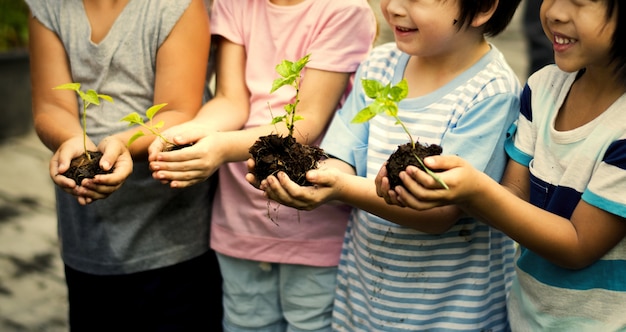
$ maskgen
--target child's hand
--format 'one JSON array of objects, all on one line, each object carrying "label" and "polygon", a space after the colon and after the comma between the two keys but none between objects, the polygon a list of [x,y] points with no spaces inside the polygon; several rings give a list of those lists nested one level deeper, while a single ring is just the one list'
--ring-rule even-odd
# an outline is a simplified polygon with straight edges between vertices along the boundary
[{"label": "child's hand", "polygon": [[260,189],[260,182],[255,176],[253,172],[255,165],[255,163],[254,158],[249,158],[247,161],[246,165],[247,165],[248,172],[245,177],[248,182],[254,187],[258,189]]},{"label": "child's hand", "polygon": [[[306,175],[308,181],[314,184],[311,186],[301,186],[292,181],[284,172],[280,172],[275,176],[270,176],[260,182],[259,189],[264,191],[266,197],[287,206],[302,210],[310,211],[329,201],[334,200],[340,187],[339,184],[341,176],[346,174],[334,168],[322,168],[314,170],[308,171]],[[253,186],[257,180],[250,174],[245,177]]]},{"label": "child's hand", "polygon": [[[389,195],[391,200],[396,199],[400,205],[406,206],[418,210],[426,210],[435,207],[452,204],[462,204],[474,199],[479,199],[479,192],[481,188],[481,181],[487,176],[483,173],[473,168],[468,162],[457,156],[435,156],[425,158],[424,162],[428,168],[438,170],[439,177],[448,185],[449,189],[445,189],[431,176],[425,172],[414,166],[407,167],[406,171],[400,173],[400,177],[403,182],[403,186],[398,186],[393,190],[397,196]],[[384,190],[383,182],[381,179],[381,190]]]},{"label": "child's hand", "polygon": [[[83,136],[75,136],[66,141],[56,150],[49,163],[49,173],[54,183],[64,191],[77,197],[76,187],[77,189],[79,187],[74,180],[65,176],[65,172],[69,169],[72,159],[80,156],[84,154],[83,141]],[[95,145],[90,141],[88,141],[88,150],[95,150]]]},{"label": "child's hand", "polygon": [[375,179],[376,191],[378,196],[384,198],[387,204],[396,205],[403,207],[406,207],[402,202],[398,200],[396,192],[390,188],[390,184],[387,175],[387,171],[386,167],[387,163],[385,162],[380,169]]},{"label": "child's hand", "polygon": [[101,141],[97,149],[103,153],[100,163],[100,167],[106,171],[113,169],[113,172],[105,174],[98,174],[92,179],[84,179],[80,187],[75,190],[79,195],[79,203],[86,205],[96,200],[106,198],[121,187],[133,170],[133,162],[129,151],[125,143],[119,139],[112,137],[107,137]]},{"label": "child's hand", "polygon": [[160,181],[164,184],[168,184],[173,188],[179,188],[188,187],[204,181],[210,177],[222,163],[220,155],[216,150],[216,132],[207,127],[190,122],[170,128],[162,133],[164,136],[172,139],[178,145],[190,144],[194,145],[175,151],[163,152],[164,144],[160,138],[156,138],[149,148],[149,152],[150,168],[153,172],[153,178]]}]

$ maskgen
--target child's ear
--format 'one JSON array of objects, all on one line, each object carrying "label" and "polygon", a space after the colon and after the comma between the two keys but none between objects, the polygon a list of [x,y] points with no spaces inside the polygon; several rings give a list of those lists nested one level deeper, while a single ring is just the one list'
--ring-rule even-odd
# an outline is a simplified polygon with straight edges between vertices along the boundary
[{"label": "child's ear", "polygon": [[[488,8],[484,8],[476,14],[470,25],[471,27],[476,28],[480,27],[484,25],[489,21],[496,11],[498,7],[499,1],[500,0],[497,0],[493,2],[493,4]],[[511,1],[509,0],[503,0],[506,1]]]}]

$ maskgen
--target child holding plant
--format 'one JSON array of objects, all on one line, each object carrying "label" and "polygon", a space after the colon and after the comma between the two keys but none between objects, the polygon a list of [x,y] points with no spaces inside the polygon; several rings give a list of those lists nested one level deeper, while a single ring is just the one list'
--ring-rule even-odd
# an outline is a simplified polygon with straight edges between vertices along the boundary
[{"label": "child holding plant", "polygon": [[541,21],[548,39],[552,41],[556,64],[544,68],[530,77],[522,95],[521,113],[506,148],[510,159],[500,185],[463,159],[455,156],[426,158],[425,163],[432,168],[446,170],[439,175],[449,186],[449,190],[442,190],[426,175],[411,167],[403,174],[405,189],[398,187],[392,194],[383,186],[380,191],[393,203],[424,211],[447,204],[457,204],[465,213],[479,217],[493,227],[506,233],[520,244],[515,276],[508,302],[510,322],[514,331],[623,331],[626,327],[624,305],[626,298],[626,137],[626,62],[624,25],[626,21],[626,7],[622,1],[543,0],[541,8]]},{"label": "child holding plant", "polygon": [[[295,88],[283,87],[270,94],[273,82],[278,76],[274,68],[284,60],[295,62],[310,53],[309,61],[302,71],[297,114],[303,119],[295,123],[294,137],[299,143],[318,144],[330,119],[349,90],[352,76],[371,48],[376,30],[374,13],[365,0],[326,0],[304,1],[247,0],[243,1],[215,0],[212,10],[212,33],[218,36],[215,97],[205,104],[194,120],[163,132],[179,144],[195,143],[192,147],[173,152],[161,153],[162,141],[155,140],[150,150],[154,177],[176,188],[187,187],[203,181],[220,168],[212,214],[211,247],[217,252],[224,281],[224,330],[229,331],[283,331],[287,330],[329,331],[336,274],[343,236],[348,217],[348,208],[342,205],[327,206],[314,213],[303,213],[286,207],[274,208],[259,192],[245,181],[246,165],[250,147],[262,136],[271,134],[288,135],[285,121],[271,125],[273,117],[282,114],[284,105],[294,102]],[[229,126],[244,127],[240,130],[227,131]]]},{"label": "child holding plant", "polygon": [[[61,1],[27,0],[33,15],[30,21],[30,48],[35,128],[42,141],[55,153],[50,164],[51,175],[56,184],[58,224],[69,302],[69,324],[72,331],[151,331],[162,330],[191,331],[211,323],[205,317],[215,306],[221,306],[220,277],[214,254],[208,247],[209,225],[209,182],[187,189],[172,189],[152,179],[148,166],[147,148],[153,137],[142,137],[130,145],[130,155],[125,146],[136,130],[120,120],[132,111],[144,115],[152,105],[168,103],[155,117],[170,126],[192,119],[201,107],[209,47],[209,25],[207,12],[202,0],[151,1]],[[82,91],[93,90],[110,97],[114,102],[103,102],[98,106],[91,105],[86,115],[87,147],[104,151],[103,168],[114,168],[113,174],[82,180],[79,186],[63,175],[71,159],[83,153],[83,133],[81,123],[81,102],[74,91],[52,90],[57,86],[70,82],[80,83]]]},{"label": "child holding plant", "polygon": [[[314,186],[298,186],[282,172],[263,180],[247,175],[248,182],[265,191],[267,197],[297,209],[310,210],[343,202],[354,207],[345,235],[337,282],[338,286],[334,303],[333,328],[338,331],[424,331],[429,330],[462,331],[506,331],[508,327],[506,297],[513,275],[514,243],[510,238],[476,219],[465,216],[459,207],[449,206],[422,212],[390,205],[376,194],[374,178],[395,148],[410,141],[399,120],[421,144],[439,144],[445,153],[461,155],[496,180],[501,177],[506,160],[503,144],[506,130],[518,115],[520,86],[518,79],[499,51],[485,40],[485,35],[494,36],[505,30],[520,1],[426,1],[382,0],[380,4],[384,16],[395,34],[395,42],[376,47],[357,72],[355,88],[332,121],[321,146],[331,157],[318,170],[308,171],[307,178]],[[381,86],[407,86],[406,97],[398,102],[397,119],[378,115],[365,123],[351,123],[356,115],[373,102],[360,85],[365,80],[377,80]],[[255,167],[250,159],[249,168]]]}]

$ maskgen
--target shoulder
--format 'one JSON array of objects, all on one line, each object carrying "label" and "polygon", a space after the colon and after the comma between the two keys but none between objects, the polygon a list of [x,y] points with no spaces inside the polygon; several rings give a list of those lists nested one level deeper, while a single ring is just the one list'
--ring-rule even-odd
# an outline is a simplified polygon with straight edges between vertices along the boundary
[{"label": "shoulder", "polygon": [[354,13],[365,12],[373,14],[373,10],[368,2],[364,0],[344,0],[340,1],[332,0],[316,0],[311,2],[312,8],[322,9],[327,12]]},{"label": "shoulder", "polygon": [[63,4],[65,3],[60,1],[38,0],[25,0],[33,16],[34,17],[47,28],[54,31],[58,31],[59,29],[61,13],[64,8],[71,7],[70,4]]},{"label": "shoulder", "polygon": [[365,79],[374,79],[384,84],[390,83],[394,76],[397,66],[405,64],[402,60],[403,57],[409,58],[407,55],[397,48],[395,42],[391,42],[380,45],[371,50],[366,60],[362,64],[360,69],[361,77]]},{"label": "shoulder", "polygon": [[538,88],[547,88],[554,89],[554,87],[559,87],[565,85],[567,81],[575,77],[578,73],[568,73],[563,71],[559,69],[557,65],[553,64],[544,67],[531,75],[528,80],[528,84],[531,89]]}]

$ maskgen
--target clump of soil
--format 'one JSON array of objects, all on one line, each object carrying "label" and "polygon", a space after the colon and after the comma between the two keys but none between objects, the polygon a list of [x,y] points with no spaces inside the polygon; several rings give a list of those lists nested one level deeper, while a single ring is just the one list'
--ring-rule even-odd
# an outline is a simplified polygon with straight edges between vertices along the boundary
[{"label": "clump of soil", "polygon": [[188,144],[179,145],[174,143],[167,143],[163,149],[162,151],[165,152],[175,151],[180,150],[184,148],[192,146],[193,144],[190,143]]},{"label": "clump of soil", "polygon": [[415,150],[410,143],[399,145],[397,150],[389,156],[386,168],[387,174],[390,184],[390,188],[394,188],[399,185],[403,185],[399,175],[400,172],[405,170],[407,166],[412,165],[424,170],[423,166],[418,161],[415,156],[416,154],[422,161],[426,156],[439,155],[442,153],[442,147],[436,144],[429,145],[425,145],[415,142]]},{"label": "clump of soil", "polygon": [[102,154],[100,151],[89,151],[90,159],[84,154],[80,156],[72,159],[69,169],[62,175],[74,180],[77,185],[80,185],[83,179],[88,178],[93,178],[99,174],[107,174],[113,172],[113,167],[108,172],[100,168],[99,164]]},{"label": "clump of soil", "polygon": [[321,148],[314,146],[304,145],[297,142],[293,136],[281,136],[274,134],[261,137],[250,147],[249,151],[255,162],[253,173],[257,179],[261,180],[280,171],[284,171],[289,177],[293,181],[302,186],[310,186],[312,184],[306,180],[305,172],[317,168],[319,160],[326,155]]}]

